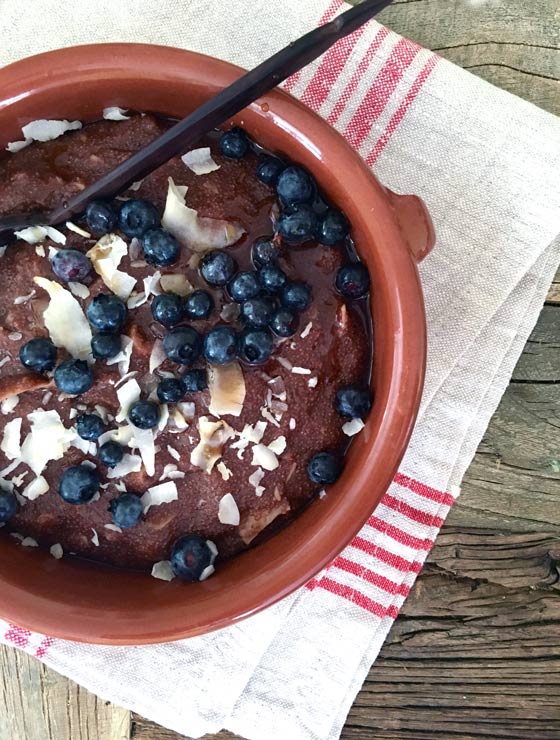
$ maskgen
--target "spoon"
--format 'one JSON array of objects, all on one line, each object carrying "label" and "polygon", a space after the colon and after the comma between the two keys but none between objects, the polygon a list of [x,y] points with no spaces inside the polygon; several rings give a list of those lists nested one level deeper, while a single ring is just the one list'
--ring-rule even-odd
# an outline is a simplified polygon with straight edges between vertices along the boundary
[{"label": "spoon", "polygon": [[393,0],[365,0],[330,22],[306,34],[290,44],[228,86],[154,140],[79,193],[49,212],[12,215],[0,220],[0,244],[4,244],[13,237],[13,232],[31,225],[56,225],[83,211],[87,203],[95,199],[108,199],[151,172],[179,153],[183,152],[204,134],[220,125],[328,50],[334,43],[353,32],[390,4]]}]

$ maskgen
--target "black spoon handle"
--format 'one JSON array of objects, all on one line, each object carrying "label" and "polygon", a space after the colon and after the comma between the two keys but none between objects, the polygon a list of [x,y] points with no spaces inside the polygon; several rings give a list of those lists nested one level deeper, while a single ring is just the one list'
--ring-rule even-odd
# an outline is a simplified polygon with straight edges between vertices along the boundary
[{"label": "black spoon handle", "polygon": [[365,0],[330,22],[308,33],[278,52],[216,95],[153,141],[88,187],[48,214],[32,214],[8,217],[0,222],[0,242],[7,232],[35,223],[55,225],[82,211],[87,203],[94,199],[111,197],[135,181],[142,178],[177,154],[184,151],[206,133],[245,108],[257,99],[322,54],[338,40],[354,31],[391,3],[392,0]]}]

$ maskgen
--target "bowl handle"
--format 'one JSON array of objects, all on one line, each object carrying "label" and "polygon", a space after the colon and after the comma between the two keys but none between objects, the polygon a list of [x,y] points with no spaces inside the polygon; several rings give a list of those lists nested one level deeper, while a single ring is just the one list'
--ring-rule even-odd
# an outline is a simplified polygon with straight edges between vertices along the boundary
[{"label": "bowl handle", "polygon": [[435,243],[435,232],[431,217],[422,199],[414,195],[403,195],[397,194],[386,188],[385,189],[403,236],[415,261],[420,263],[432,250]]}]

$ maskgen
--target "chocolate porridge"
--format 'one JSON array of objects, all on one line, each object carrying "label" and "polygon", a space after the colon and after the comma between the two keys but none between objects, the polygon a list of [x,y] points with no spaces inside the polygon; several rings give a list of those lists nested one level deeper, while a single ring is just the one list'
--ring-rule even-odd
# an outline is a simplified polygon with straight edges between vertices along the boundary
[{"label": "chocolate porridge", "polygon": [[[2,277],[0,308],[1,489],[4,497],[14,497],[18,506],[3,516],[5,530],[25,545],[48,547],[56,558],[70,553],[127,568],[154,569],[154,575],[169,579],[175,574],[193,581],[211,574],[214,560],[233,556],[290,519],[340,474],[345,450],[368,412],[371,342],[363,268],[352,252],[351,228],[340,213],[324,202],[310,177],[291,163],[263,153],[241,130],[211,134],[184,157],[175,158],[108,204],[91,204],[83,217],[53,228],[33,227],[20,231],[1,256]],[[37,142],[1,158],[0,215],[53,209],[163,132],[170,123],[150,115],[134,115],[122,121],[102,120],[43,143]]]}]

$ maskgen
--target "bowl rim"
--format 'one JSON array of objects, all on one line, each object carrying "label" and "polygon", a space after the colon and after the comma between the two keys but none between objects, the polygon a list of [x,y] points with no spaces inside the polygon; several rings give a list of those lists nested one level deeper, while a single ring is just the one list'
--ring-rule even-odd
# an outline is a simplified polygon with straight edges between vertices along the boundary
[{"label": "bowl rim", "polygon": [[[269,130],[281,141],[291,141],[302,155],[319,138],[322,149],[313,155],[322,174],[317,178],[341,196],[332,200],[345,209],[356,232],[372,241],[372,253],[361,254],[370,267],[377,265],[385,282],[373,296],[373,319],[380,336],[392,338],[392,352],[379,363],[391,370],[390,382],[377,367],[376,383],[382,390],[383,409],[374,407],[375,424],[368,418],[358,452],[354,442],[348,455],[352,462],[369,461],[353,471],[351,481],[344,476],[328,493],[338,498],[332,519],[321,521],[320,501],[314,502],[323,530],[308,529],[307,549],[303,547],[303,519],[311,507],[294,519],[287,528],[264,543],[224,564],[224,576],[186,587],[197,589],[195,616],[183,614],[176,600],[166,598],[167,589],[186,588],[181,584],[144,584],[150,575],[130,573],[119,581],[131,597],[137,587],[146,588],[158,604],[137,615],[129,609],[96,610],[81,591],[75,600],[50,593],[39,576],[51,573],[54,562],[47,562],[44,555],[10,544],[13,569],[24,574],[21,578],[0,566],[0,613],[3,618],[31,630],[70,640],[108,644],[143,644],[176,640],[228,626],[277,602],[310,581],[342,551],[364,525],[391,483],[406,449],[418,412],[426,367],[426,322],[418,271],[386,192],[351,146],[326,122],[282,89],[273,91],[251,106],[252,134],[261,142]],[[140,44],[95,44],[55,50],[27,58],[0,69],[0,122],[16,110],[11,123],[22,125],[18,105],[32,103],[35,96],[61,90],[80,79],[83,85],[105,74],[105,81],[148,80],[153,73],[166,83],[215,87],[232,81],[244,71],[225,61],[177,48]],[[55,562],[76,585],[87,576],[116,578],[114,569],[71,560]],[[250,553],[266,553],[267,566],[264,571],[253,558],[254,571],[241,577],[239,564]],[[299,538],[297,550],[282,553],[279,541],[288,528]],[[220,594],[217,585],[229,572],[236,587],[247,585],[247,592],[234,594],[228,583]],[[354,190],[368,197],[359,207],[348,194],[349,182]],[[336,183],[325,180],[326,171],[338,166]],[[248,112],[233,118],[241,124]],[[26,568],[38,569],[40,574],[28,572]],[[357,238],[357,248],[361,250],[362,238]],[[156,69],[146,71],[152,60]],[[154,624],[159,607],[161,619]],[[182,608],[190,601],[185,595]],[[108,612],[113,619],[107,624]]]}]

